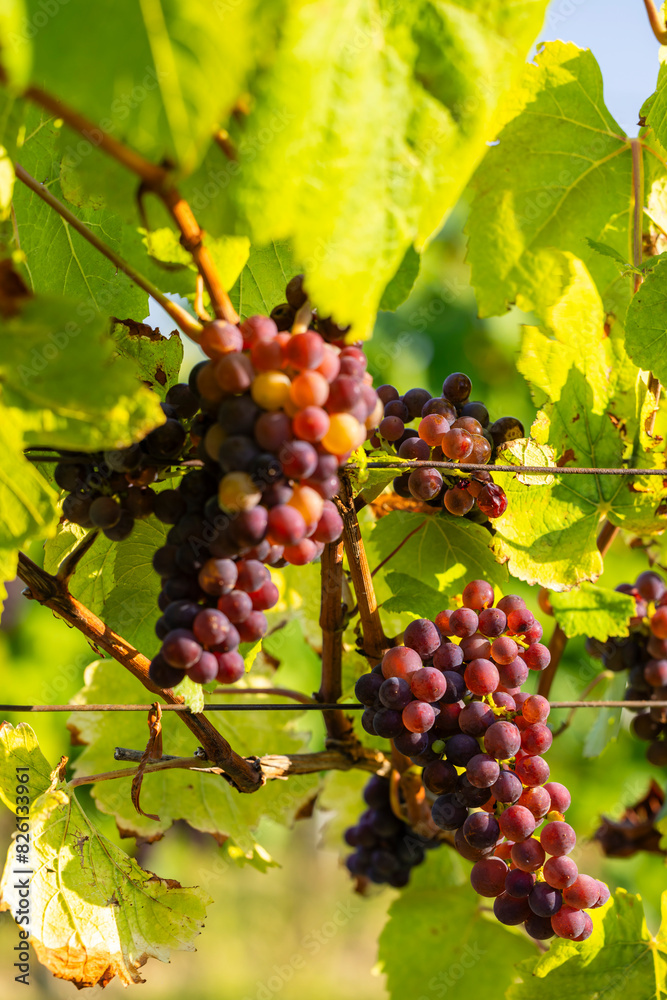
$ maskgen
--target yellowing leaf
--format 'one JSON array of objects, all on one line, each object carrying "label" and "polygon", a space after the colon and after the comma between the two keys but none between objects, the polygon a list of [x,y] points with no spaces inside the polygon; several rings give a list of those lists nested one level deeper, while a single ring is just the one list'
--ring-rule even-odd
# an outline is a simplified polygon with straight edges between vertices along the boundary
[{"label": "yellowing leaf", "polygon": [[630,1000],[663,1000],[667,978],[667,892],[662,895],[662,925],[655,939],[649,932],[645,922],[641,897],[618,888],[614,899],[603,908],[590,911],[595,930],[586,941],[580,943],[556,939],[544,955],[521,963],[519,970],[522,976],[522,984],[512,985],[506,995],[509,1000],[562,1000],[590,1000],[594,997],[611,997],[615,995]]},{"label": "yellowing leaf", "polygon": [[[6,725],[0,733],[0,765],[3,775],[17,766],[30,767],[29,864],[18,862],[15,842],[11,844],[0,888],[0,908],[20,914],[25,885],[30,889],[30,940],[39,959],[55,976],[74,982],[78,987],[107,985],[116,975],[125,986],[143,981],[137,970],[151,957],[167,962],[174,950],[194,951],[193,940],[201,931],[209,896],[198,888],[184,888],[174,880],[165,880],[145,870],[101,834],[86,817],[70,787],[55,772],[45,791],[43,777],[48,767],[30,728],[22,724],[15,728]],[[20,875],[22,867],[34,874]]]}]

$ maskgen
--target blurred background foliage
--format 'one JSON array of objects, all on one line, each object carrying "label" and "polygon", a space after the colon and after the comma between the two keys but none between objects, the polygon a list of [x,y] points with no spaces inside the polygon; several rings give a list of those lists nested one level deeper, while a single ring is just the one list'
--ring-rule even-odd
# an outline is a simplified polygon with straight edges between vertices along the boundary
[{"label": "blurred background foliage", "polygon": [[[386,996],[382,975],[375,969],[377,940],[395,890],[374,888],[368,899],[355,895],[341,860],[342,830],[359,815],[365,775],[354,772],[326,777],[313,815],[296,821],[293,831],[264,820],[257,837],[278,864],[264,872],[233,862],[223,846],[179,823],[153,845],[121,840],[112,820],[99,812],[85,787],[77,793],[97,828],[155,873],[202,886],[214,898],[196,956],[177,951],[168,966],[152,961],[143,969],[148,981],[137,994],[146,999],[175,1000],[187,993],[202,1000],[351,1000],[376,1000]],[[465,263],[465,205],[460,205],[423,257],[420,275],[411,296],[395,314],[380,313],[373,339],[366,346],[376,384],[391,382],[402,391],[421,385],[438,394],[443,380],[451,371],[466,371],[474,382],[473,398],[484,400],[493,418],[512,413],[529,427],[535,412],[526,384],[514,368],[523,324],[531,320],[515,310],[500,318],[479,321]],[[606,860],[591,839],[603,814],[614,819],[645,794],[652,778],[664,785],[664,775],[646,763],[643,746],[628,733],[629,716],[600,759],[584,759],[581,749],[597,713],[581,709],[548,753],[552,779],[566,781],[574,799],[568,818],[579,834],[575,860],[591,874],[642,895],[651,931],[659,922],[659,895],[666,881],[663,857],[641,853],[627,860]],[[0,626],[0,669],[2,702],[67,703],[82,685],[84,667],[96,657],[82,636],[21,595],[21,587],[13,584]],[[591,44],[603,67],[610,109],[630,132],[633,109],[652,88],[655,46],[646,25],[634,10],[629,34],[618,27],[628,8],[620,0],[554,0],[542,35]],[[569,640],[551,696],[563,700],[577,697],[598,673],[600,665],[586,656],[583,637]],[[74,758],[80,750],[70,747],[66,713],[30,717],[45,754],[54,765],[63,752]],[[633,579],[646,567],[646,556],[619,538],[609,552],[601,582],[609,587]],[[5,913],[0,915],[0,980],[3,1000],[24,997],[24,988],[14,981],[13,950],[17,940],[15,922]],[[313,654],[305,655],[301,633],[281,669],[280,682],[309,692],[314,687]],[[37,1000],[73,996],[74,987],[55,979],[33,960],[31,994]],[[547,638],[554,625],[537,607],[537,591],[519,583],[513,585],[543,622]],[[0,844],[8,843],[14,818],[4,809],[0,813]],[[320,745],[322,726],[309,715],[299,725]],[[199,358],[197,347],[187,345],[185,370]],[[114,979],[104,995],[119,996],[123,987]],[[567,712],[552,712],[555,729]],[[12,723],[27,719],[25,714],[8,716]],[[151,311],[152,323],[165,317]],[[35,548],[29,554],[39,562],[40,552]]]}]

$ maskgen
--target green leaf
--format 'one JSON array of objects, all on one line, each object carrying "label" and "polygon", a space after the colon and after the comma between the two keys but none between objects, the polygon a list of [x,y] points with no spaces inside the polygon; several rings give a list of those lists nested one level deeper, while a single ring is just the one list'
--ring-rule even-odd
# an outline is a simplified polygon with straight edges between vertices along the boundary
[{"label": "green leaf", "polygon": [[[292,238],[297,257],[304,262],[308,290],[319,310],[342,324],[353,323],[356,336],[367,336],[384,292],[411,245],[423,246],[457,199],[493,133],[501,96],[511,88],[542,20],[546,4],[535,0],[490,6],[478,0],[439,5],[427,0],[399,5],[387,0],[357,0],[353,3],[298,0],[290,5],[281,23],[278,49],[253,83],[254,108],[237,129],[241,168],[234,189],[238,203],[250,226],[253,242]],[[321,165],[327,164],[324,184]]]},{"label": "green leaf", "polygon": [[[102,0],[93,7],[84,0],[71,0],[34,36],[34,63],[38,70],[37,83],[60,97],[99,126],[156,163],[167,157],[186,173],[196,166],[220,124],[224,122],[236,101],[255,50],[249,31],[254,3],[212,5],[206,0]],[[94,130],[84,145],[80,158],[88,157],[97,140]],[[41,10],[40,0],[29,0],[29,15],[35,18]],[[67,73],[63,72],[62,52],[67,52]]]},{"label": "green leaf", "polygon": [[[149,231],[139,229],[144,247],[153,258],[169,266],[168,276],[163,271],[160,284],[167,287],[172,291],[194,299],[195,291],[195,279],[198,272],[191,255],[181,244],[179,234],[169,227],[164,227]],[[250,248],[249,240],[242,236],[225,236],[214,238],[205,234],[203,242],[210,254],[217,269],[220,280],[225,288],[232,288],[248,260]],[[205,305],[210,302],[207,292],[204,297]],[[141,269],[145,271],[145,265],[138,264]]]},{"label": "green leaf", "polygon": [[[506,513],[494,522],[495,532],[492,547],[498,559],[507,560],[510,573],[520,579],[559,591],[580,585],[584,580],[595,580],[602,571],[602,558],[595,542],[603,518],[622,529],[642,534],[652,534],[664,530],[664,523],[655,515],[665,493],[660,477],[637,477],[585,474],[556,475],[553,485],[524,485],[511,473],[494,472],[494,480],[507,492],[508,504]],[[572,367],[560,392],[560,399],[541,411],[531,431],[531,437],[554,450],[560,465],[617,469],[629,455],[624,424],[615,419],[612,402],[599,413],[594,401],[592,388],[577,367]],[[519,464],[509,448],[497,457],[500,464]],[[649,466],[645,456],[638,455],[641,464]]]},{"label": "green leaf", "polygon": [[25,723],[20,723],[15,727],[4,721],[0,726],[0,798],[10,811],[16,814],[17,802],[16,783],[17,769],[30,772],[29,793],[32,801],[50,787],[52,769],[41,752],[37,738],[32,727]]},{"label": "green leaf", "polygon": [[[612,740],[616,740],[621,728],[621,722],[622,708],[599,708],[595,714],[595,720],[586,735],[582,753],[585,758],[593,758],[601,755]],[[595,699],[616,700],[624,700],[627,680],[625,674],[621,672],[612,674],[610,678],[605,678],[595,690],[594,695]]]},{"label": "green leaf", "polygon": [[594,924],[594,933],[584,942],[578,943],[556,939],[542,957],[530,959],[519,967],[523,982],[509,988],[506,1000],[534,1000],[537,995],[543,1000],[561,1000],[565,995],[571,1000],[590,1000],[595,996],[611,996],[620,991],[627,1000],[647,1000],[664,996],[667,967],[667,894],[663,893],[661,929],[655,939],[647,929],[640,896],[618,889],[613,900],[604,907],[589,912]]},{"label": "green leaf", "polygon": [[610,258],[620,265],[622,271],[632,271],[636,270],[633,265],[621,254],[613,247],[607,244],[596,241],[586,237],[585,241],[592,251]]},{"label": "green leaf", "polygon": [[133,362],[137,378],[146,384],[157,393],[158,398],[163,399],[170,387],[179,381],[179,375],[183,359],[183,345],[179,332],[175,331],[163,338],[158,329],[152,329],[146,324],[127,321],[113,324],[111,334],[119,354]]},{"label": "green leaf", "polygon": [[502,314],[514,300],[529,311],[536,284],[532,257],[548,247],[573,252],[585,262],[608,310],[622,318],[631,294],[631,279],[619,277],[617,262],[592,250],[586,240],[605,244],[624,259],[631,253],[632,211],[632,168],[630,143],[604,105],[600,70],[591,52],[563,42],[549,42],[525,68],[523,79],[513,96],[518,113],[501,131],[498,144],[489,149],[472,182],[474,194],[468,225],[471,272],[481,316]]},{"label": "green leaf", "polygon": [[438,590],[444,599],[461,593],[466,581],[471,578],[485,579],[501,588],[507,579],[506,569],[496,562],[490,548],[491,536],[485,528],[470,521],[445,515],[428,515],[397,511],[378,519],[368,542],[371,564],[384,560],[408,534],[415,532],[391,558],[387,565],[388,569],[416,577],[430,588]]},{"label": "green leaf", "polygon": [[[150,658],[158,652],[159,644],[153,628],[159,614],[157,599],[160,588],[160,579],[152,567],[153,554],[165,541],[168,528],[152,516],[136,522],[131,535],[121,542],[111,542],[101,534],[80,561],[70,583],[70,589],[73,596],[101,618],[113,629]],[[52,573],[86,533],[84,529],[66,522],[60,526],[56,538],[46,546],[45,569]]]},{"label": "green leaf", "polygon": [[177,685],[177,693],[183,697],[185,704],[189,706],[190,710],[195,713],[201,713],[204,707],[206,694],[203,686],[193,681],[186,675],[184,679]]},{"label": "green leaf", "polygon": [[[202,931],[206,907],[213,901],[199,888],[185,888],[173,880],[164,880],[145,870],[107,839],[88,820],[71,789],[54,772],[52,781],[44,786],[48,764],[39,749],[33,731],[21,725],[15,729],[6,725],[0,733],[3,771],[30,762],[29,863],[34,873],[29,877],[30,903],[30,941],[40,961],[57,977],[73,981],[79,987],[105,985],[117,975],[125,986],[143,981],[137,970],[150,957],[167,962],[174,950],[194,951],[193,939]],[[17,873],[16,844],[11,843],[0,888],[0,909],[20,913],[22,881]]]},{"label": "green leaf", "polygon": [[611,636],[628,636],[628,620],[635,614],[635,601],[631,596],[607,588],[584,582],[580,588],[564,593],[553,593],[550,598],[556,620],[568,637],[583,635],[604,641]]},{"label": "green leaf", "polygon": [[647,130],[654,132],[661,145],[665,146],[667,142],[667,68],[663,59],[661,59],[659,69],[656,90],[646,101],[640,110],[640,114],[645,117]]},{"label": "green leaf", "polygon": [[411,245],[407,250],[396,272],[385,289],[379,304],[379,310],[394,311],[403,303],[410,293],[418,276],[421,260],[421,256]]},{"label": "green leaf", "polygon": [[12,160],[3,146],[0,146],[0,222],[9,218],[14,190],[15,178],[14,166]]},{"label": "green leaf", "polygon": [[610,369],[613,363],[613,351],[605,325],[605,316],[600,295],[582,261],[568,253],[546,249],[530,258],[535,268],[525,286],[531,285],[530,296],[544,324],[544,330],[529,326],[524,327],[521,355],[516,366],[532,387],[539,389],[547,399],[554,403],[559,400],[571,370],[575,368],[580,371],[590,386],[594,411],[598,413],[608,404],[610,396]]},{"label": "green leaf", "polygon": [[164,422],[158,396],[138,383],[132,362],[117,357],[104,317],[84,303],[48,295],[24,299],[20,313],[0,320],[0,334],[3,346],[0,355],[0,376],[3,382],[3,399],[6,405],[13,408],[23,426],[26,444],[71,449],[83,448],[87,450],[122,447]]},{"label": "green leaf", "polygon": [[[389,917],[379,939],[379,961],[387,979],[386,985],[390,1000],[403,1000],[408,997],[474,996],[500,998],[516,977],[516,964],[521,961],[525,964],[534,950],[528,939],[484,915],[469,884],[451,884],[461,880],[459,864],[444,846],[428,852],[426,862],[413,870],[411,881],[389,908]],[[405,948],[405,941],[413,939],[424,942],[424,948]]]},{"label": "green leaf", "polygon": [[32,61],[32,47],[30,43],[30,34],[27,30],[27,0],[3,0],[0,4],[0,57],[8,85],[17,90],[25,86],[29,79]]},{"label": "green leaf", "polygon": [[667,261],[663,260],[647,273],[629,307],[626,322],[626,343],[628,352],[637,365],[646,370],[650,370],[661,383],[667,382],[667,292],[665,288],[667,277]]},{"label": "green leaf", "polygon": [[[111,542],[101,532],[93,544],[78,562],[75,573],[69,584],[71,593],[85,606],[98,615],[102,613],[106,599],[115,586],[114,567],[118,546],[124,543]],[[44,548],[44,570],[55,575],[60,564],[86,535],[89,531],[67,520],[58,524],[55,535],[46,541]],[[140,530],[140,525],[135,525],[135,530]]]},{"label": "green leaf", "polygon": [[157,653],[160,644],[155,634],[154,627],[159,614],[157,599],[161,586],[159,577],[152,565],[152,559],[156,549],[165,543],[168,527],[152,517],[136,522],[129,538],[116,544],[113,566],[113,587],[106,595],[101,610],[94,609],[106,623],[147,656],[152,657]]},{"label": "green leaf", "polygon": [[382,602],[382,609],[386,611],[411,612],[417,616],[433,619],[443,608],[444,597],[440,591],[405,573],[392,571],[387,574],[385,582],[392,592],[392,597]]},{"label": "green leaf", "polygon": [[264,246],[251,245],[248,259],[230,293],[232,303],[242,318],[261,313],[268,314],[277,305],[285,301],[285,288],[290,279],[301,271],[295,260],[290,242],[280,239]]},{"label": "green leaf", "polygon": [[[0,404],[0,581],[10,580],[15,576],[18,551],[34,538],[46,538],[55,532],[57,520],[56,506],[57,496],[40,474],[22,453],[23,443],[20,424],[20,415]],[[4,586],[0,595],[4,598]]]},{"label": "green leaf", "polygon": [[[240,795],[218,776],[190,771],[163,771],[145,775],[141,795],[142,809],[160,817],[158,822],[136,813],[130,799],[129,780],[102,782],[93,786],[93,796],[99,809],[115,818],[119,828],[134,835],[157,839],[178,819],[183,819],[193,827],[221,839],[229,835],[244,853],[253,851],[255,844],[253,833],[264,814],[281,823],[289,823],[301,804],[310,797],[317,782],[316,775],[299,776],[286,794],[283,781],[270,781],[259,795]],[[140,713],[103,713],[99,715],[79,713],[69,721],[78,741],[87,744],[74,764],[77,776],[108,770],[109,746],[140,747],[146,743],[146,722]],[[294,715],[286,725],[283,712],[215,712],[209,718],[239,753],[250,756],[276,752],[293,753],[303,749],[304,739],[294,731]],[[86,687],[78,694],[78,700],[88,703],[134,703],[146,697],[145,688],[115,661],[101,660],[86,669]],[[196,740],[182,722],[168,714],[163,719],[164,752],[178,756],[193,756]],[[206,698],[213,701],[220,698],[207,692]]]},{"label": "green leaf", "polygon": [[[26,260],[26,270],[31,287],[38,292],[52,292],[79,299],[87,312],[100,311],[122,318],[127,316],[143,318],[148,312],[148,296],[110,261],[80,235],[56,212],[26,186],[17,182],[14,192],[14,208],[16,220],[16,242]],[[64,140],[62,123],[35,106],[25,105],[25,122],[21,130],[17,158],[25,170],[60,200],[64,198],[60,179]],[[94,207],[80,207],[75,213],[105,244],[122,256],[127,227],[120,216],[106,208],[99,197]],[[69,15],[77,5],[74,1],[49,23],[59,22],[63,15]]]}]

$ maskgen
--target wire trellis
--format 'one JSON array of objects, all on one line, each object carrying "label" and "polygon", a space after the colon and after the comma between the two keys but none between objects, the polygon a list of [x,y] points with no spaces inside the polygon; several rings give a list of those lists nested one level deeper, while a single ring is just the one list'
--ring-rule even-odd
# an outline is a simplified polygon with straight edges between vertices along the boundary
[{"label": "wire trellis", "polygon": [[[229,711],[337,711],[362,711],[368,707],[360,703],[344,703],[295,702],[291,703],[264,704],[259,703],[208,703],[203,706],[202,712]],[[148,704],[126,704],[17,705],[9,704],[0,704],[0,712],[30,713],[81,712],[149,712],[154,705]],[[579,708],[617,708],[637,709],[644,708],[667,708],[667,700],[585,700],[581,701],[554,701],[549,703],[552,709]],[[161,711],[192,712],[191,707],[184,704],[160,704]]]}]

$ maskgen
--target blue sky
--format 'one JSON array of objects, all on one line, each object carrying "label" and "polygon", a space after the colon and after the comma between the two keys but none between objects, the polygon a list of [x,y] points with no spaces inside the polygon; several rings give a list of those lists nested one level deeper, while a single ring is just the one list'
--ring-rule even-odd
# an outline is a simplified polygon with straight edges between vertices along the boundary
[{"label": "blue sky", "polygon": [[571,41],[582,47],[591,49],[602,69],[606,105],[624,130],[631,136],[637,135],[638,112],[644,100],[654,91],[657,77],[659,46],[650,29],[642,0],[552,0],[540,39]]}]

